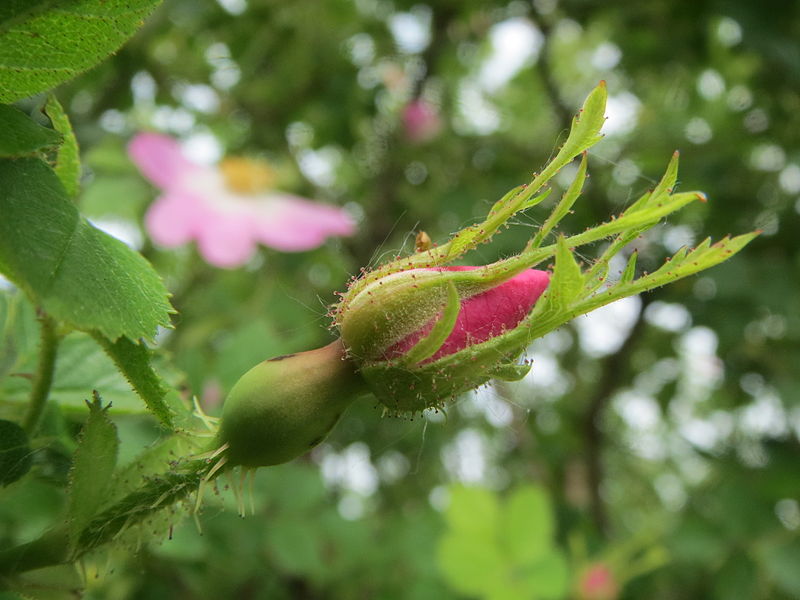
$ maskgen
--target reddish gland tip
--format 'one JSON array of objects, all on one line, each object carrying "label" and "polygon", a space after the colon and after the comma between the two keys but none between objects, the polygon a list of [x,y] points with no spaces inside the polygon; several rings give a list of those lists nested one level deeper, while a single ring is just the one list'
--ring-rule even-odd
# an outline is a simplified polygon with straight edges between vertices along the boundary
[{"label": "reddish gland tip", "polygon": [[[438,351],[423,363],[431,362],[459,351],[465,348],[488,340],[516,327],[529,313],[549,283],[550,275],[547,271],[528,269],[491,289],[462,300],[460,311],[453,330]],[[430,332],[436,319],[428,323],[420,330],[406,337],[388,348],[384,354],[388,360],[406,353],[424,336]],[[447,267],[440,270],[455,271],[473,270],[480,267]]]}]

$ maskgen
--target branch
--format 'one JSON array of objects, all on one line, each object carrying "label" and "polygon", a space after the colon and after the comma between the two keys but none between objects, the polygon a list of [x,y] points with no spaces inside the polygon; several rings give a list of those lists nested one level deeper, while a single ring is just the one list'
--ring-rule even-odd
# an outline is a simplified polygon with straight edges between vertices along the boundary
[{"label": "branch", "polygon": [[644,315],[646,308],[652,301],[650,294],[640,296],[641,308],[628,336],[618,350],[605,358],[602,366],[600,380],[594,388],[594,393],[590,396],[587,409],[583,420],[584,437],[586,441],[587,476],[590,495],[590,509],[593,521],[598,530],[602,532],[608,528],[608,520],[600,489],[604,477],[602,455],[605,436],[602,427],[602,416],[614,391],[619,387],[619,379],[645,329]]}]

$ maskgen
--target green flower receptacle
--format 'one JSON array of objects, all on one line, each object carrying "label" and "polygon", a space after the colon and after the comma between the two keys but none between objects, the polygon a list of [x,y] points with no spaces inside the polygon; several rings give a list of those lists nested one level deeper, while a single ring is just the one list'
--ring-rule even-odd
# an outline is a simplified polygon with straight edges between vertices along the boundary
[{"label": "green flower receptacle", "polygon": [[226,456],[228,465],[251,467],[266,466],[284,463],[305,453],[317,445],[326,437],[350,403],[366,391],[364,382],[350,361],[346,359],[341,341],[337,340],[326,346],[315,350],[275,358],[261,362],[242,376],[231,390],[223,407],[217,446],[227,445]]}]

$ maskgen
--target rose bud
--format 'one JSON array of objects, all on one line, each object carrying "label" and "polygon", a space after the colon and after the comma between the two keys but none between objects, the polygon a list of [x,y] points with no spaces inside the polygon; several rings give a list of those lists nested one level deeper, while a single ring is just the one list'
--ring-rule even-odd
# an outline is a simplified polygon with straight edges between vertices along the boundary
[{"label": "rose bud", "polygon": [[438,267],[413,269],[391,274],[371,283],[347,301],[338,321],[342,339],[352,360],[360,365],[361,373],[379,400],[389,408],[399,411],[414,411],[441,404],[443,400],[478,386],[495,376],[519,378],[529,367],[513,363],[518,352],[498,351],[502,344],[494,343],[518,326],[528,315],[548,285],[549,273],[529,268],[515,273],[488,267]]},{"label": "rose bud", "polygon": [[[442,405],[445,401],[495,378],[514,380],[524,376],[531,367],[517,360],[531,342],[577,317],[621,298],[635,295],[697,273],[730,258],[756,236],[758,232],[725,238],[715,243],[705,239],[695,249],[682,248],[657,269],[637,277],[636,252],[629,255],[625,268],[611,274],[611,262],[627,245],[670,214],[706,196],[698,192],[673,192],[677,179],[678,156],[676,152],[658,184],[611,219],[568,237],[551,235],[579,197],[586,177],[587,149],[600,140],[606,100],[605,84],[601,83],[586,100],[556,156],[527,184],[513,189],[494,204],[484,220],[459,231],[439,247],[426,236],[418,236],[415,253],[391,261],[353,280],[331,313],[341,339],[324,348],[264,362],[247,372],[232,390],[225,404],[214,456],[224,452],[219,465],[269,466],[299,456],[324,438],[349,403],[368,390],[389,410],[408,413]],[[573,179],[540,227],[518,254],[481,267],[447,266],[489,240],[519,214],[537,206],[549,196],[552,177],[577,157],[582,156]],[[574,248],[605,241],[594,260],[585,263],[576,258]],[[553,274],[532,268],[549,262]]]}]

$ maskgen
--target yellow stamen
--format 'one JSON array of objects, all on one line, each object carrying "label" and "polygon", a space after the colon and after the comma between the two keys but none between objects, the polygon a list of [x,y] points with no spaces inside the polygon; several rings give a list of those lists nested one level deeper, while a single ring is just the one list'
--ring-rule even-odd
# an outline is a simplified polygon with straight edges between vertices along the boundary
[{"label": "yellow stamen", "polygon": [[229,188],[235,192],[242,194],[255,194],[273,187],[277,176],[274,171],[265,161],[243,157],[229,157],[222,160],[219,166]]}]

